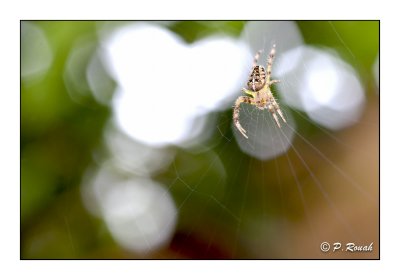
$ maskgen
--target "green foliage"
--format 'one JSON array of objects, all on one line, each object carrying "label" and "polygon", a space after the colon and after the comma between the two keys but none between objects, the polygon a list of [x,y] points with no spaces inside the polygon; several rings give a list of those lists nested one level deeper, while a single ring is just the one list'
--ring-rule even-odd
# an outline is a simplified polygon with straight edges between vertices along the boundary
[{"label": "green foliage", "polygon": [[308,44],[327,47],[335,49],[340,55],[344,59],[350,64],[357,69],[364,81],[372,80],[372,68],[379,51],[379,21],[298,21],[298,25],[303,35],[304,40]]}]

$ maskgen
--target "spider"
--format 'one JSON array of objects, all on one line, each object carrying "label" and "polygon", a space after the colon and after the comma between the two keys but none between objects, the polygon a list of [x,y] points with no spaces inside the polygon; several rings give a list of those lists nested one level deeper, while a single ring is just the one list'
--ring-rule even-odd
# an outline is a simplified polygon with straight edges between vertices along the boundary
[{"label": "spider", "polygon": [[286,123],[285,119],[280,108],[273,95],[270,88],[272,84],[280,82],[280,80],[270,80],[273,60],[275,55],[275,44],[274,44],[269,54],[267,61],[267,72],[263,66],[257,64],[261,51],[257,52],[254,58],[252,70],[247,83],[248,89],[243,88],[242,91],[249,96],[242,96],[238,97],[235,103],[233,113],[233,121],[235,125],[245,138],[248,138],[246,131],[239,123],[239,114],[240,104],[244,102],[255,106],[261,110],[268,109],[279,128],[281,127],[276,113],[278,113],[282,120]]}]

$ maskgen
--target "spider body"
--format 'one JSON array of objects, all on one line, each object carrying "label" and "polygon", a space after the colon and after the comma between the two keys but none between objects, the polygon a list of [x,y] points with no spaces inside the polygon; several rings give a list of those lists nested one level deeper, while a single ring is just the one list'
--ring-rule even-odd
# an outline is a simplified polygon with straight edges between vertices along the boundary
[{"label": "spider body", "polygon": [[277,113],[286,124],[286,121],[281,110],[272,93],[270,87],[272,84],[280,82],[279,80],[271,80],[272,65],[275,54],[275,46],[274,44],[267,59],[267,71],[263,66],[257,65],[258,58],[261,52],[259,51],[255,56],[252,69],[247,84],[247,89],[243,88],[242,91],[248,96],[241,96],[236,100],[233,112],[233,120],[235,125],[244,137],[248,138],[246,131],[240,124],[239,119],[239,111],[241,103],[247,103],[255,106],[261,110],[268,109],[278,126],[281,127],[278,118]]},{"label": "spider body", "polygon": [[247,83],[248,88],[254,90],[252,91],[257,91],[263,88],[265,84],[266,78],[266,74],[265,70],[263,66],[255,65],[257,66],[254,66],[250,75],[249,79]]}]

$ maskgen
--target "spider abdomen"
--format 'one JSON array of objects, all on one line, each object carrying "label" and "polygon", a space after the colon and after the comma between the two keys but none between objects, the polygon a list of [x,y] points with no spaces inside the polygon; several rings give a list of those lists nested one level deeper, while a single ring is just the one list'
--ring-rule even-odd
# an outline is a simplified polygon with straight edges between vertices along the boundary
[{"label": "spider abdomen", "polygon": [[248,88],[254,91],[258,91],[258,90],[262,89],[265,84],[266,80],[266,72],[264,67],[259,65],[255,66],[254,66],[250,75],[249,79],[247,83]]}]

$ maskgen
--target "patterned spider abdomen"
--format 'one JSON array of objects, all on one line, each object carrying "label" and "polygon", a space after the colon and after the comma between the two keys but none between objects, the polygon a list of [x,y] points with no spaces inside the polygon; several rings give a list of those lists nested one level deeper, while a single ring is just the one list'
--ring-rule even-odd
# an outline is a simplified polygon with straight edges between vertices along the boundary
[{"label": "patterned spider abdomen", "polygon": [[254,66],[250,75],[249,79],[247,83],[248,88],[254,91],[258,91],[258,90],[262,89],[265,84],[266,80],[266,72],[264,67],[259,65],[255,66]]}]

